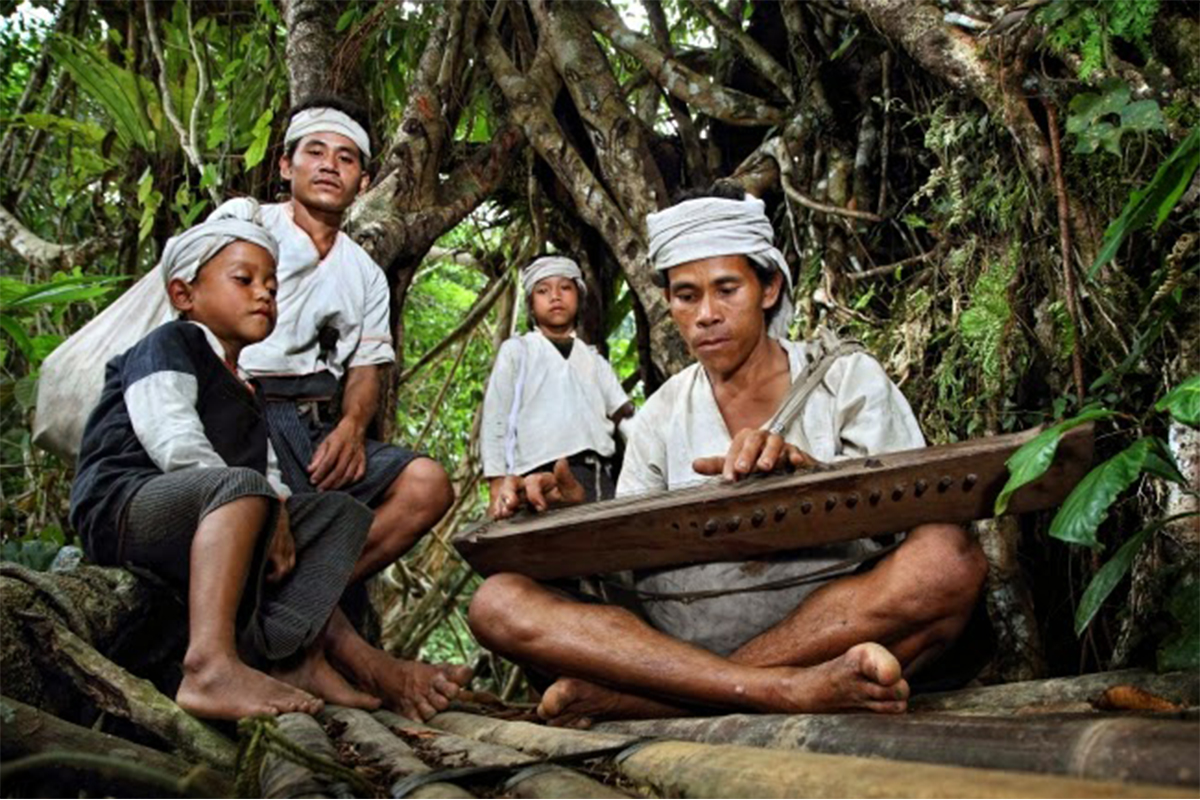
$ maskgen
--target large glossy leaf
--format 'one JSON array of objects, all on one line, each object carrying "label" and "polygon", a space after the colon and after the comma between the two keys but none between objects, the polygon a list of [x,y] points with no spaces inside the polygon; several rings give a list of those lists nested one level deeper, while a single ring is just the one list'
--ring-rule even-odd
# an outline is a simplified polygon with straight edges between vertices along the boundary
[{"label": "large glossy leaf", "polygon": [[1200,163],[1200,128],[1194,128],[1158,169],[1153,179],[1143,188],[1133,192],[1118,218],[1106,229],[1100,252],[1089,270],[1089,276],[1094,275],[1098,269],[1112,259],[1128,234],[1153,220],[1156,228],[1164,221],[1187,186]]},{"label": "large glossy leaf", "polygon": [[1096,531],[1115,499],[1139,477],[1149,456],[1157,451],[1158,441],[1150,436],[1138,440],[1124,450],[1095,468],[1084,477],[1067,498],[1051,523],[1050,535],[1063,541],[1095,548],[1100,546],[1096,538]]},{"label": "large glossy leaf", "polygon": [[39,306],[54,305],[93,299],[109,293],[112,289],[111,284],[127,280],[129,276],[80,276],[38,285],[6,304],[6,311],[12,311],[22,309],[31,309]]},{"label": "large glossy leaf", "polygon": [[1112,417],[1115,412],[1099,408],[1084,409],[1079,415],[1062,422],[1042,432],[1017,450],[1006,463],[1010,476],[997,498],[995,505],[995,515],[1005,514],[1011,495],[1025,485],[1041,477],[1052,464],[1060,439],[1067,432],[1077,426],[1089,422]]},{"label": "large glossy leaf", "polygon": [[78,85],[104,107],[111,118],[119,140],[127,147],[135,145],[147,151],[154,151],[156,143],[156,133],[146,110],[147,104],[159,102],[157,94],[148,81],[117,65],[80,42],[67,36],[51,40],[49,47],[56,61],[64,65]]},{"label": "large glossy leaf", "polygon": [[1075,631],[1078,636],[1086,629],[1104,602],[1128,572],[1137,552],[1153,531],[1160,527],[1156,524],[1137,533],[1120,547],[1115,555],[1100,568],[1084,592],[1076,612],[1075,621]]},{"label": "large glossy leaf", "polygon": [[1155,406],[1156,411],[1168,411],[1174,420],[1195,427],[1200,425],[1200,373],[1184,381],[1157,402]]}]

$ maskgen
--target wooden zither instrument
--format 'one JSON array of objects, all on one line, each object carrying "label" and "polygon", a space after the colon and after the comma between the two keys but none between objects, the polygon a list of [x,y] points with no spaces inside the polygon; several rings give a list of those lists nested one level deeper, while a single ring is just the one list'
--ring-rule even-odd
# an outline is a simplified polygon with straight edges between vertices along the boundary
[{"label": "wooden zither instrument", "polygon": [[[486,523],[456,535],[452,543],[479,573],[515,572],[542,580],[716,561],[739,560],[784,551],[906,531],[919,524],[937,522],[961,523],[994,516],[994,503],[1009,476],[1005,460],[1040,431],[1030,431],[843,462],[820,471],[752,478],[733,484],[709,484],[694,488],[611,500]],[[1091,467],[1093,452],[1093,432],[1091,424],[1075,428],[1061,438],[1053,463],[1042,477],[1018,490],[1009,500],[1007,514],[1034,511],[1057,506]]]}]

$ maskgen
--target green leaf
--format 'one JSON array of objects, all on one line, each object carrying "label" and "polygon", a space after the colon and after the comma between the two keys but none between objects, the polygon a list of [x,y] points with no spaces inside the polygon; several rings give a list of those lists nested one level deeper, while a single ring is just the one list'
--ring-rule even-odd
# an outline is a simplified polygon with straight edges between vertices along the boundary
[{"label": "green leaf", "polygon": [[1167,610],[1179,625],[1179,631],[1165,640],[1158,651],[1157,658],[1159,671],[1184,670],[1200,670],[1200,581],[1193,577],[1181,581],[1174,589],[1166,605]]},{"label": "green leaf", "polygon": [[1155,449],[1157,440],[1153,438],[1142,438],[1094,469],[1085,476],[1066,499],[1051,523],[1049,535],[1062,541],[1096,548],[1100,546],[1096,538],[1096,531],[1115,499],[1139,477],[1149,455]]},{"label": "green leaf", "polygon": [[36,571],[44,571],[48,570],[61,546],[56,543],[39,539],[18,541],[10,540],[0,545],[0,558],[7,561],[11,561]]},{"label": "green leaf", "polygon": [[79,276],[32,286],[30,290],[6,304],[6,310],[26,309],[47,305],[56,305],[92,299],[102,296],[113,290],[111,284],[127,280],[131,276]]},{"label": "green leaf", "polygon": [[1005,514],[1011,496],[1020,488],[1041,477],[1051,466],[1061,437],[1070,430],[1082,424],[1112,417],[1115,412],[1099,408],[1084,409],[1079,415],[1062,422],[1042,432],[1018,449],[1006,462],[1010,476],[997,498],[994,511],[996,515]]},{"label": "green leaf", "polygon": [[153,174],[148,166],[138,180],[137,198],[140,204],[145,206],[150,195],[153,190]]},{"label": "green leaf", "polygon": [[1160,107],[1156,101],[1148,99],[1126,105],[1120,112],[1121,122],[1121,129],[1126,130],[1155,131],[1166,131],[1166,125]]},{"label": "green leaf", "polygon": [[157,93],[149,82],[134,73],[119,66],[81,42],[65,35],[58,35],[48,43],[48,47],[56,62],[64,66],[78,85],[101,105],[112,120],[119,139],[126,146],[135,145],[149,152],[154,152],[156,144],[156,134],[146,110],[147,105],[158,102]]},{"label": "green leaf", "polygon": [[253,130],[254,139],[244,156],[244,169],[247,171],[258,165],[263,159],[270,140],[271,132],[271,124],[274,114],[273,109],[267,108],[256,120]]},{"label": "green leaf", "polygon": [[14,388],[14,398],[20,406],[23,411],[28,411],[36,406],[37,390],[37,380],[36,376],[27,375],[16,381]]},{"label": "green leaf", "polygon": [[32,361],[33,351],[33,345],[28,335],[21,324],[11,317],[6,314],[0,316],[0,329],[9,335],[25,357]]},{"label": "green leaf", "polygon": [[337,20],[335,27],[335,32],[340,33],[350,26],[357,15],[357,9],[351,7],[342,13]]},{"label": "green leaf", "polygon": [[1200,427],[1200,373],[1185,380],[1158,401],[1155,405],[1155,411],[1168,411],[1173,419],[1181,423],[1195,427]]},{"label": "green leaf", "polygon": [[1076,612],[1075,621],[1075,632],[1077,636],[1082,634],[1108,597],[1128,572],[1137,552],[1152,532],[1161,526],[1157,523],[1140,531],[1122,545],[1114,556],[1106,563],[1097,572],[1085,590]]},{"label": "green leaf", "polygon": [[1153,179],[1143,188],[1133,192],[1118,218],[1111,223],[1105,232],[1101,248],[1089,271],[1089,277],[1094,276],[1097,270],[1112,259],[1128,235],[1153,220],[1155,229],[1165,220],[1188,185],[1200,164],[1200,128],[1194,128],[1158,169]]}]

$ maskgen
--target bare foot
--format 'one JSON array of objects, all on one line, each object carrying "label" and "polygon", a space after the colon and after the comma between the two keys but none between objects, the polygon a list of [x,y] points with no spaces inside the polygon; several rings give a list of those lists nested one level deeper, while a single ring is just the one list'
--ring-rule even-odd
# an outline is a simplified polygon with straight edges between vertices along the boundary
[{"label": "bare foot", "polygon": [[901,713],[906,710],[910,689],[903,677],[900,663],[887,649],[877,643],[863,643],[851,648],[838,658],[807,668],[771,668],[767,671],[780,675],[780,681],[772,686],[765,699],[751,703],[757,710],[789,713],[816,713],[851,710],[867,710],[883,713]]},{"label": "bare foot", "polygon": [[[747,687],[736,693],[744,699],[731,705],[762,711],[781,713],[817,713],[852,710],[868,710],[883,713],[900,713],[906,710],[909,691],[898,661],[887,649],[873,642],[855,646],[836,659],[808,668],[776,667],[761,669],[756,692]],[[701,702],[706,706],[719,702],[720,698],[695,698],[698,707],[677,706],[638,695],[626,693],[574,678],[560,678],[545,693],[537,710],[539,716],[553,726],[587,728],[596,720],[675,717],[696,714]]]},{"label": "bare foot", "polygon": [[583,680],[574,678],[560,678],[546,690],[537,708],[537,714],[551,726],[577,728],[589,728],[596,720],[662,718],[691,715],[687,709],[636,695],[625,693]]},{"label": "bare foot", "polygon": [[411,719],[424,721],[447,709],[451,701],[474,675],[469,667],[449,665],[432,665],[421,662],[398,659],[378,649],[370,648],[359,653],[353,661],[339,662],[354,678],[358,684],[382,700],[384,706]]},{"label": "bare foot", "polygon": [[288,669],[277,668],[272,670],[273,677],[290,685],[311,693],[334,705],[371,710],[377,709],[381,704],[380,698],[358,690],[349,683],[326,659],[323,647],[318,645],[311,648],[297,665]]},{"label": "bare foot", "polygon": [[184,663],[184,676],[176,695],[176,704],[194,716],[213,719],[237,720],[244,717],[265,714],[272,715],[289,712],[316,713],[324,706],[320,699],[300,689],[290,686],[246,665],[233,656],[218,656],[206,657],[187,654]]}]

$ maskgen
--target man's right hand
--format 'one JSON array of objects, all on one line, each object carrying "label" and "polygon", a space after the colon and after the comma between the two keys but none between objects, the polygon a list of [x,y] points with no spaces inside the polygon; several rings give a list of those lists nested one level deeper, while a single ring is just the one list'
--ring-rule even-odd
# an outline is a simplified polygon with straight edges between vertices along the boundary
[{"label": "man's right hand", "polygon": [[734,482],[755,473],[768,473],[781,469],[795,470],[800,468],[820,466],[820,462],[794,445],[785,442],[781,435],[758,429],[746,429],[739,432],[733,439],[726,455],[697,458],[693,462],[693,470],[699,474],[713,476],[720,475],[725,481]]},{"label": "man's right hand", "polygon": [[552,472],[532,473],[524,477],[513,475],[492,479],[490,486],[491,497],[488,512],[492,519],[504,519],[512,516],[525,505],[539,513],[555,506],[580,504],[586,500],[586,492],[571,472],[566,458],[557,461]]}]

